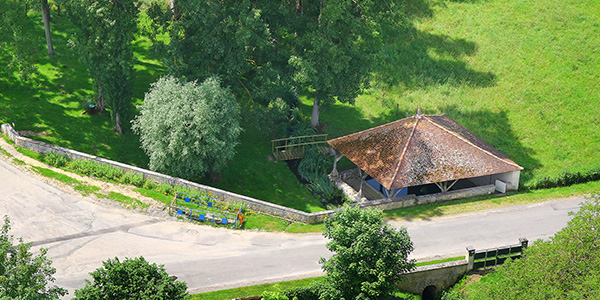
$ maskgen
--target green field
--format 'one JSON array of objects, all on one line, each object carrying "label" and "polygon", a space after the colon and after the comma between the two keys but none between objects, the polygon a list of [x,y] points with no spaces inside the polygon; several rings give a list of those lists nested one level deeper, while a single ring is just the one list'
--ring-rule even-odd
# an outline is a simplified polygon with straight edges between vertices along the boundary
[{"label": "green field", "polygon": [[[355,106],[339,103],[323,110],[322,117],[332,138],[416,114],[419,102],[425,115],[445,113],[523,166],[521,184],[527,185],[546,177],[556,177],[565,172],[587,171],[600,168],[600,88],[598,84],[600,77],[600,3],[592,1],[558,0],[519,1],[515,0],[491,1],[443,1],[430,7],[412,28],[398,35],[397,39],[389,42],[382,56],[385,62],[378,72],[378,77],[392,84],[385,85],[378,81],[357,100]],[[310,109],[305,101],[305,112]]]},{"label": "green field", "polygon": [[[528,186],[546,177],[556,177],[565,172],[583,172],[600,168],[600,100],[600,54],[600,4],[592,1],[558,0],[520,1],[515,0],[471,1],[411,0],[415,20],[413,25],[398,31],[397,36],[387,42],[382,52],[372,86],[359,97],[354,105],[339,103],[322,109],[321,119],[331,138],[351,133],[415,114],[419,102],[425,114],[445,113],[506,154],[525,169],[522,174],[521,185]],[[39,14],[30,11],[31,26],[27,32],[38,39],[35,45],[39,53],[34,59],[41,72],[25,83],[17,75],[0,68],[0,123],[14,123],[16,129],[34,132],[32,138],[145,168],[149,160],[139,147],[138,138],[128,130],[122,136],[113,132],[108,114],[91,116],[81,114],[85,105],[94,102],[92,85],[85,68],[69,50],[68,41],[74,30],[65,17],[54,15],[52,24],[53,36],[57,57],[45,57],[45,39]],[[222,172],[222,179],[215,183],[206,178],[197,181],[241,194],[311,212],[325,209],[296,179],[285,164],[268,161],[270,137],[264,136],[251,125],[245,123],[237,155]],[[143,95],[153,81],[165,72],[158,58],[150,55],[150,41],[140,36],[135,43],[136,77],[133,106],[142,103]],[[301,110],[309,117],[311,99],[302,96]],[[7,48],[0,48],[0,60],[6,62],[11,54]]]}]

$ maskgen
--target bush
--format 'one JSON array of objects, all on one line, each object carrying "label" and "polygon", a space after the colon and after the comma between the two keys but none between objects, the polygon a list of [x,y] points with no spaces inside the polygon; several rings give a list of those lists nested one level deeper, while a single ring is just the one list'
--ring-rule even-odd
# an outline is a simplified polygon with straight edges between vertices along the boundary
[{"label": "bush", "polygon": [[326,155],[321,152],[318,147],[314,146],[311,147],[307,147],[305,151],[305,155],[298,166],[298,173],[300,177],[309,182],[313,182],[317,181],[323,177],[331,167],[331,162]]},{"label": "bush", "polygon": [[129,172],[125,172],[123,176],[123,182],[127,184],[130,184],[135,186],[140,187],[144,186],[145,182],[145,180],[141,174],[136,174]]},{"label": "bush", "polygon": [[50,152],[43,156],[43,162],[47,164],[61,169],[63,167],[71,160],[67,157],[54,152]]},{"label": "bush", "polygon": [[551,188],[569,186],[571,185],[584,183],[592,181],[596,181],[600,180],[600,168],[598,168],[584,173],[578,172],[574,173],[570,173],[566,172],[559,176],[555,177],[545,177],[529,185],[525,186],[526,189],[530,190]]},{"label": "bush", "polygon": [[295,288],[285,291],[284,290],[284,295],[290,299],[305,300],[315,300],[320,298],[323,293],[329,286],[324,282],[320,281],[316,281],[305,287],[301,287]]},{"label": "bush", "polygon": [[103,262],[103,266],[90,273],[93,281],[85,280],[85,286],[81,289],[75,291],[76,299],[92,300],[93,299],[131,299],[182,300],[188,298],[187,285],[185,282],[176,281],[167,273],[162,265],[151,264],[142,257],[131,259],[127,258],[122,262],[117,258],[108,260]]}]

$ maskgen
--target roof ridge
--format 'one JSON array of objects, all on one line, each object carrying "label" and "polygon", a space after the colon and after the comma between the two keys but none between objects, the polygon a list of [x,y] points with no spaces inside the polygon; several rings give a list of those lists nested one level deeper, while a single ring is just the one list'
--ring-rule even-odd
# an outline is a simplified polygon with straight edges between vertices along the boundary
[{"label": "roof ridge", "polygon": [[511,160],[508,161],[494,154],[489,151],[482,148],[476,145],[470,141],[466,139],[452,131],[438,124],[432,120],[425,116],[423,117],[426,119],[437,127],[447,132],[461,140],[469,144],[487,154],[491,156],[508,164],[513,165],[522,169],[524,169],[522,167]]},{"label": "roof ridge", "polygon": [[[416,115],[414,116],[407,117],[400,119],[387,123],[383,124],[370,128],[357,132],[342,136],[329,140],[330,141],[334,141],[341,138],[362,133],[367,132],[378,129],[378,128],[388,126],[392,126],[401,121],[403,121],[411,119],[416,117]],[[443,114],[441,115],[420,115],[423,116],[442,116]]]},{"label": "roof ridge", "polygon": [[398,165],[396,167],[389,185],[389,188],[386,187],[386,189],[390,190],[390,189],[393,185],[393,184],[396,179],[401,166],[403,162],[403,159],[410,143],[412,142],[412,139],[416,130],[416,128],[421,118],[417,117],[416,116],[416,121],[409,136],[401,155],[399,159]]}]

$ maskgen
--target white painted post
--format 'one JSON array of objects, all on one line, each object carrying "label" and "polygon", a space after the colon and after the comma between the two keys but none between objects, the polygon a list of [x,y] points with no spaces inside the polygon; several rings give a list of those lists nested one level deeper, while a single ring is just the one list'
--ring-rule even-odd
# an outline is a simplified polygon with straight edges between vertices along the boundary
[{"label": "white painted post", "polygon": [[469,271],[473,269],[474,261],[475,249],[473,246],[470,246],[466,247],[466,249],[467,251],[465,259],[466,259],[468,263],[468,267],[467,270]]}]

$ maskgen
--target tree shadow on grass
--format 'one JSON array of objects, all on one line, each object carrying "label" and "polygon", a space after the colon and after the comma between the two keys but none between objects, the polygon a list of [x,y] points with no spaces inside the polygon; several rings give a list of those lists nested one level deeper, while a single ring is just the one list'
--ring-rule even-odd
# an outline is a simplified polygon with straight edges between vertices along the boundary
[{"label": "tree shadow on grass", "polygon": [[458,38],[454,38],[444,35],[438,35],[421,31],[415,28],[410,28],[398,32],[391,38],[381,51],[379,60],[375,72],[375,78],[388,87],[401,85],[406,89],[414,89],[432,85],[448,84],[485,87],[495,85],[496,77],[493,73],[473,70],[464,60],[465,56],[473,56],[477,51],[477,45],[473,42]]}]

